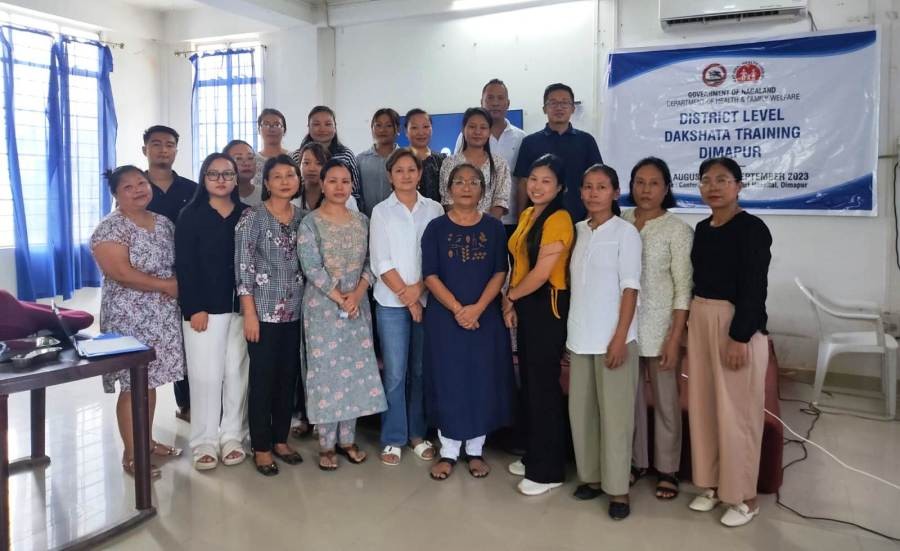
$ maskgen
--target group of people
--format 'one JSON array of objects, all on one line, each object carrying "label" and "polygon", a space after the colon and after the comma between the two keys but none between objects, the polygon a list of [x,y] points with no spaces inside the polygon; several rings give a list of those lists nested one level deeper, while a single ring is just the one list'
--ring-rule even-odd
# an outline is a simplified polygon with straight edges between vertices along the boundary
[{"label": "group of people", "polygon": [[[629,187],[635,208],[621,213],[619,173],[603,163],[594,137],[571,126],[576,100],[570,87],[552,83],[543,95],[546,128],[528,136],[505,119],[510,99],[504,82],[494,79],[482,89],[481,106],[466,110],[455,154],[448,156],[430,150],[430,116],[415,108],[404,117],[410,148],[397,147],[401,118],[392,108],[379,109],[371,119],[373,147],[356,156],[337,138],[335,113],[325,105],[312,108],[302,146],[292,153],[282,146],[287,124],[280,111],[265,108],[259,116],[260,151],[237,139],[202,161],[198,186],[172,172],[179,136],[171,127],[153,126],[143,136],[149,169],[123,165],[107,177],[117,208],[99,223],[90,244],[104,274],[100,330],[133,335],[155,348],[157,357],[150,365],[150,388],[190,378],[189,402],[179,402],[179,415],[190,415],[192,464],[200,471],[244,462],[247,427],[255,468],[267,477],[303,460],[287,440],[315,429],[319,445],[318,468],[327,471],[368,458],[355,440],[357,418],[381,413],[381,462],[397,466],[405,450],[428,462],[432,479],[447,480],[461,458],[476,479],[492,472],[482,452],[488,434],[515,423],[524,435],[524,456],[507,466],[524,495],[540,495],[564,483],[569,425],[579,479],[578,500],[609,495],[609,516],[618,520],[630,515],[629,488],[652,466],[657,473],[656,498],[668,500],[678,496],[682,422],[679,402],[682,350],[686,339],[689,370],[688,407],[694,484],[703,490],[689,505],[699,512],[727,504],[722,524],[739,527],[757,515],[756,488],[763,424],[763,386],[768,353],[765,304],[771,237],[763,221],[739,208],[742,170],[732,158],[707,159],[698,167],[699,191],[713,213],[693,230],[668,210],[675,206],[670,170],[663,160],[648,156],[631,169]],[[128,371],[104,378],[109,393],[119,384],[118,419],[124,446],[123,469],[134,472]],[[648,379],[654,410],[651,466],[644,379]],[[153,455],[179,455],[182,450],[152,441]],[[561,377],[564,360],[569,359],[568,412]],[[430,427],[436,429],[439,447],[426,439]]]}]

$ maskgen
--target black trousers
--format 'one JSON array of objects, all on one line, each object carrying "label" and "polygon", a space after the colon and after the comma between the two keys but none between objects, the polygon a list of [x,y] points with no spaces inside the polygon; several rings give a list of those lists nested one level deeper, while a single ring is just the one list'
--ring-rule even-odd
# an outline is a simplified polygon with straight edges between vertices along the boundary
[{"label": "black trousers", "polygon": [[184,372],[184,379],[180,381],[175,381],[173,385],[176,403],[179,408],[184,409],[190,409],[190,391],[187,368]]},{"label": "black trousers", "polygon": [[250,361],[248,399],[248,412],[249,428],[252,448],[256,451],[270,451],[274,443],[286,443],[290,427],[294,394],[299,368],[299,350],[300,320],[292,322],[276,323],[260,322],[260,337],[257,343],[248,342],[248,350]]},{"label": "black trousers", "polygon": [[527,428],[525,464],[526,470],[525,477],[535,482],[544,483],[563,482],[565,477],[566,429],[566,409],[562,389],[559,382],[561,371],[560,361],[563,355],[566,339],[566,323],[569,306],[569,295],[567,291],[558,291],[557,308],[560,318],[553,315],[550,287],[546,285],[537,291],[516,301],[516,311],[518,320],[517,339],[519,366]]}]

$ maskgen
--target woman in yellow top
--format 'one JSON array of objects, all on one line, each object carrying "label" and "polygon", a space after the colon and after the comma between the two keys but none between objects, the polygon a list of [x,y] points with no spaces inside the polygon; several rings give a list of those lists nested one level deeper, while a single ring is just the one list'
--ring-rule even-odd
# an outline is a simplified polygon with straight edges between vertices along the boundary
[{"label": "woman in yellow top", "polygon": [[513,262],[509,288],[504,300],[504,318],[508,328],[517,328],[518,363],[526,415],[526,456],[509,465],[510,473],[524,477],[517,487],[524,495],[539,495],[561,485],[564,480],[565,456],[565,423],[566,411],[560,383],[560,363],[564,350],[569,297],[566,272],[574,236],[573,221],[563,205],[565,174],[561,158],[547,153],[531,165],[526,187],[530,206],[521,213],[518,225],[508,244]]}]

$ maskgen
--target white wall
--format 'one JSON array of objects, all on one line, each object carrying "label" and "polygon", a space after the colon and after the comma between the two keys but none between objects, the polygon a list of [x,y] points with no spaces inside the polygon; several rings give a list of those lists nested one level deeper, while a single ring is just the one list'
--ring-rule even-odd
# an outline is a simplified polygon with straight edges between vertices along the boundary
[{"label": "white wall", "polygon": [[[878,217],[869,218],[762,215],[773,235],[773,258],[770,270],[768,310],[777,353],[782,366],[802,365],[806,367],[815,366],[815,341],[789,335],[814,335],[816,330],[812,311],[792,281],[798,276],[810,285],[832,296],[872,300],[896,310],[900,304],[897,269],[893,262],[893,233],[894,221],[891,211],[891,168],[893,160],[883,159],[878,166]],[[759,37],[807,31],[810,22],[764,23],[684,28],[674,33],[663,31],[657,20],[658,0],[627,0],[618,3],[618,46],[623,48],[687,42],[691,43]],[[883,62],[881,105],[881,153],[894,154],[898,128],[895,115],[900,111],[900,79],[897,72],[900,25],[895,23],[882,29]],[[809,6],[820,30],[888,22],[884,12],[898,9],[899,1],[849,2],[839,0],[810,0]],[[878,367],[868,364],[865,372],[875,375]],[[701,217],[685,216],[686,220],[694,224]],[[837,370],[855,370],[850,366],[836,366]]]},{"label": "white wall", "polygon": [[319,44],[319,31],[313,25],[299,23],[291,28],[261,35],[260,40],[266,47],[263,75],[264,81],[264,106],[278,108],[285,116],[288,126],[284,142],[285,147],[292,150],[298,147],[306,132],[306,116],[311,107],[322,102],[323,91],[330,83],[332,76],[330,66],[326,61],[326,70],[321,67]]},{"label": "white wall", "polygon": [[460,112],[479,103],[482,86],[491,78],[502,78],[510,90],[511,109],[523,108],[525,131],[536,131],[546,122],[541,109],[543,89],[551,82],[565,82],[573,87],[577,100],[583,101],[585,113],[583,126],[592,131],[595,124],[595,2],[580,1],[469,17],[432,16],[341,27],[336,30],[336,99],[334,104],[338,117],[338,128],[342,141],[358,152],[371,146],[370,117],[378,107],[390,106],[402,113],[413,107],[421,107],[433,113]]}]

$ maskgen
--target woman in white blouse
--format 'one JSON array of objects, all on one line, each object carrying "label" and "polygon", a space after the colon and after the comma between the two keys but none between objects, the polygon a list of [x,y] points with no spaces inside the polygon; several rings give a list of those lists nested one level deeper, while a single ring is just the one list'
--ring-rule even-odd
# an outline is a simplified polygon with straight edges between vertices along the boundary
[{"label": "woman in white blouse", "polygon": [[629,516],[629,479],[634,416],[634,403],[639,372],[635,313],[641,276],[641,239],[635,227],[618,217],[619,180],[615,170],[605,165],[594,165],[584,173],[581,194],[589,218],[576,224],[576,240],[570,265],[571,289],[571,304],[568,320],[567,347],[570,353],[569,411],[578,474],[583,484],[576,491],[576,497],[595,496],[601,491],[610,496],[608,515],[616,521]]},{"label": "woman in white blouse", "polygon": [[422,196],[417,190],[422,171],[422,163],[410,148],[398,148],[386,159],[386,166],[393,193],[373,208],[370,226],[370,263],[377,278],[374,289],[376,326],[379,334],[384,365],[383,380],[388,409],[382,415],[381,440],[382,445],[381,460],[386,465],[399,465],[403,447],[408,444],[419,459],[432,460],[436,454],[433,445],[424,438],[427,428],[425,419],[423,385],[423,347],[424,331],[422,323],[423,308],[426,303],[426,294],[422,276],[421,237],[428,223],[444,214],[443,208],[437,202]]},{"label": "woman in white blouse", "polygon": [[448,193],[448,182],[450,173],[456,166],[467,163],[479,168],[484,176],[486,188],[478,205],[478,209],[499,219],[509,211],[509,203],[511,184],[510,168],[504,158],[491,152],[490,143],[491,128],[493,121],[491,115],[483,108],[478,107],[467,109],[463,117],[463,138],[460,152],[444,160],[440,172],[440,192],[444,206],[452,206],[453,202]]},{"label": "woman in white blouse", "polygon": [[[632,170],[630,188],[636,208],[623,213],[623,219],[633,223],[640,233],[643,242],[642,297],[638,312],[638,339],[642,379],[649,377],[654,407],[654,456],[653,465],[657,472],[656,498],[663,500],[673,499],[679,494],[677,474],[680,467],[682,435],[682,422],[678,383],[680,371],[681,343],[685,328],[692,294],[692,267],[690,257],[693,235],[690,226],[669,212],[676,204],[671,188],[671,175],[667,164],[661,159],[649,157],[638,162]],[[636,402],[634,443],[632,460],[636,473],[645,472],[649,467],[647,409],[643,385],[639,385]]]}]

